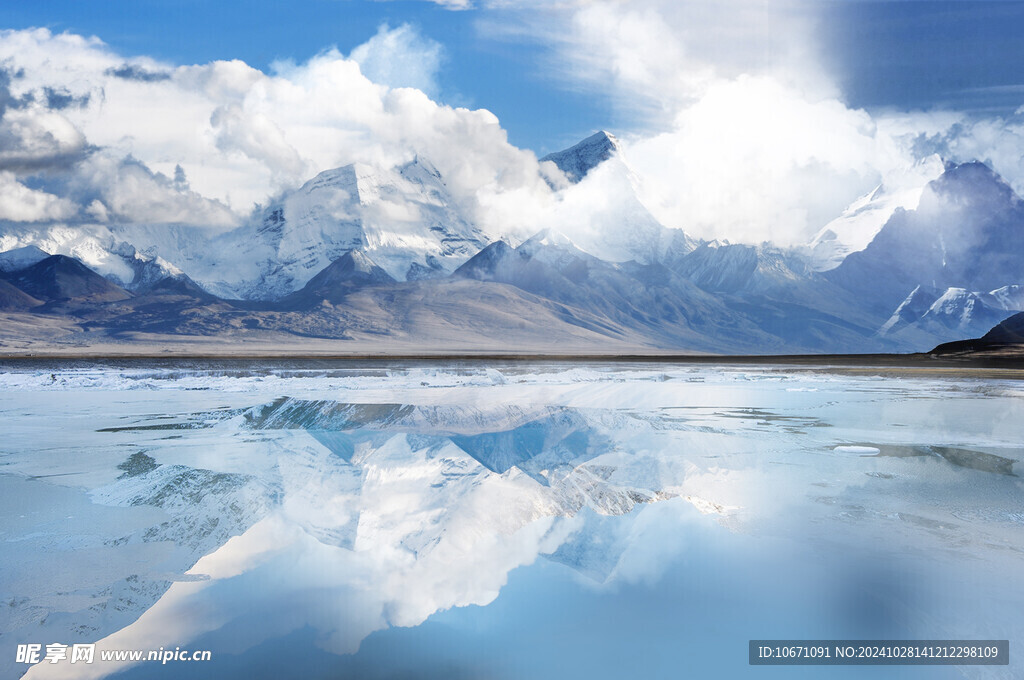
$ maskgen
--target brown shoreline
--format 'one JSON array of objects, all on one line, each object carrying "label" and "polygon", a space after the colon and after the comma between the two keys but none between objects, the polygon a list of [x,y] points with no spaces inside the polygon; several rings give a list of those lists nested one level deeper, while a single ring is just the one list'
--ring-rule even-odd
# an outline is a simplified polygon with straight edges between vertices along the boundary
[{"label": "brown shoreline", "polygon": [[191,353],[133,353],[105,352],[0,354],[0,368],[24,368],[32,365],[51,366],[58,364],[96,365],[114,363],[118,365],[173,368],[188,365],[193,368],[243,367],[253,363],[315,368],[342,367],[355,365],[384,366],[397,364],[442,363],[469,365],[486,363],[527,364],[577,363],[782,366],[807,369],[857,372],[881,369],[903,373],[944,372],[979,374],[997,373],[1002,377],[1024,380],[1024,353],[944,356],[922,353],[908,354],[772,355],[698,355],[674,353],[624,353],[478,352],[433,352],[399,353],[344,352],[334,353],[272,351],[268,352],[228,353],[201,352]]}]

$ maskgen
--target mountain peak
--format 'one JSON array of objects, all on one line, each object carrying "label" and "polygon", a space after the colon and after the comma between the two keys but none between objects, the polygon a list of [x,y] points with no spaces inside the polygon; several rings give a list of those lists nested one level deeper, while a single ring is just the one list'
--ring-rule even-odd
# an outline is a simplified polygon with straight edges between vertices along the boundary
[{"label": "mountain peak", "polygon": [[338,258],[309,282],[313,286],[346,282],[365,284],[372,283],[394,282],[394,278],[379,266],[362,251],[353,249]]},{"label": "mountain peak", "polygon": [[576,245],[567,236],[552,228],[545,228],[532,236],[523,243],[516,249],[525,252],[532,251],[539,247],[546,246],[552,246],[566,248],[577,249]]},{"label": "mountain peak", "polygon": [[33,245],[28,245],[23,247],[17,248],[0,253],[0,272],[12,272],[26,268],[43,260],[50,256],[50,254]]},{"label": "mountain peak", "polygon": [[324,300],[336,303],[355,290],[367,286],[395,283],[395,279],[363,252],[359,250],[353,249],[343,254],[309,280],[303,288],[284,298],[285,307],[308,307],[317,305]]},{"label": "mountain peak", "polygon": [[1014,194],[1013,190],[1007,182],[990,167],[984,163],[977,160],[958,164],[946,162],[943,174],[931,183],[931,187],[937,192],[941,194],[961,193],[970,195],[976,199],[979,192],[984,193],[986,200],[1009,200]]},{"label": "mountain peak", "polygon": [[131,294],[106,279],[75,258],[57,254],[48,257],[26,268],[9,275],[8,279],[13,285],[35,298],[46,301],[55,301],[77,299],[89,299],[95,301],[121,300],[131,297]]},{"label": "mountain peak", "polygon": [[586,138],[575,145],[564,150],[548,154],[539,160],[543,161],[551,161],[563,172],[572,183],[578,183],[590,170],[620,151],[618,140],[611,134],[602,130]]}]

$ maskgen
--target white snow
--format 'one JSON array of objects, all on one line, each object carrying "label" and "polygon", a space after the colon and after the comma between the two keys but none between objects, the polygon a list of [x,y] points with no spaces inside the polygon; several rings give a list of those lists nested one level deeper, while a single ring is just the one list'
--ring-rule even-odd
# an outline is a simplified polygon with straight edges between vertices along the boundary
[{"label": "white snow", "polygon": [[896,179],[894,187],[888,187],[880,185],[855,201],[839,216],[824,226],[808,244],[807,250],[815,271],[825,271],[836,268],[850,253],[864,250],[898,209],[913,210],[917,208],[927,183],[941,176],[944,165],[936,155],[927,159],[906,176]]},{"label": "white snow", "polygon": [[29,245],[9,250],[0,253],[0,272],[11,272],[26,268],[52,255],[33,245]]}]

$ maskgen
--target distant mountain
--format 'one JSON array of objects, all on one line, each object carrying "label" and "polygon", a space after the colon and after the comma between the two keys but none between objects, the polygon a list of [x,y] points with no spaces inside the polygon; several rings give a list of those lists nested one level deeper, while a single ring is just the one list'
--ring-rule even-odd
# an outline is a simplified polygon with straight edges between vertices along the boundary
[{"label": "distant mountain", "polygon": [[286,194],[266,208],[256,228],[244,227],[224,239],[235,244],[226,254],[230,259],[255,262],[260,274],[252,281],[238,280],[236,289],[244,298],[277,299],[305,285],[314,275],[351,250],[361,250],[397,281],[446,275],[492,240],[462,215],[442,176],[428,161],[419,158],[392,169],[357,164],[323,172],[295,191]]},{"label": "distant mountain", "polygon": [[[580,250],[569,238],[547,229],[514,248],[503,242],[494,242],[457,270],[452,277],[508,284],[538,296],[566,305],[563,319],[598,332],[607,332],[619,325],[634,328],[661,346],[685,346],[702,351],[723,352],[751,351],[759,345],[769,352],[778,347],[777,341],[684,278],[678,276],[662,265],[616,264],[606,262]],[[573,309],[586,311],[609,321],[597,325],[576,315]]]},{"label": "distant mountain", "polygon": [[219,299],[204,289],[186,275],[180,275],[164,277],[138,290],[137,294],[150,296],[161,295],[177,295],[191,297],[197,300],[210,301]]},{"label": "distant mountain", "polygon": [[73,258],[61,255],[52,255],[26,268],[5,275],[8,282],[30,296],[47,302],[76,301],[104,302],[125,299],[131,297],[130,293],[106,279]]},{"label": "distant mountain", "polygon": [[334,303],[339,302],[351,291],[365,286],[395,283],[395,279],[359,250],[351,250],[333,262],[307,282],[302,289],[282,299],[283,307],[306,306],[318,304],[324,300]]},{"label": "distant mountain", "polygon": [[766,244],[758,246],[710,242],[701,245],[676,260],[674,270],[692,281],[703,290],[715,293],[761,292],[766,293],[787,287],[806,278],[810,272],[803,258]]},{"label": "distant mountain", "polygon": [[916,165],[908,175],[898,180],[899,186],[892,188],[880,185],[855,201],[840,215],[821,228],[805,249],[811,266],[815,271],[825,271],[837,268],[850,253],[863,251],[898,210],[913,210],[917,208],[927,183],[939,177],[945,171],[940,157],[932,155]]},{"label": "distant mountain", "polygon": [[934,348],[931,353],[937,355],[992,355],[1018,359],[1024,359],[1024,312],[1013,315],[1001,322],[980,338],[950,342],[942,344]]},{"label": "distant mountain", "polygon": [[392,168],[352,165],[326,171],[255,212],[252,222],[218,234],[187,225],[0,225],[1,242],[12,249],[0,255],[0,308],[11,322],[0,333],[31,345],[33,327],[71,334],[66,342],[133,341],[167,336],[291,344],[313,339],[358,343],[383,351],[399,346],[405,351],[593,351],[663,351],[766,354],[919,351],[947,340],[979,335],[1024,307],[1024,203],[1006,183],[980,162],[948,166],[922,189],[874,190],[823,229],[812,249],[699,241],[658,221],[644,204],[642,184],[615,138],[603,131],[548,157],[571,181],[552,191],[550,209],[512,234],[489,233],[469,219],[469,212],[425,157]]},{"label": "distant mountain", "polygon": [[1015,312],[1024,310],[1024,299],[1014,294],[1021,286],[1007,286],[988,293],[968,291],[962,288],[950,288],[941,292],[919,286],[909,295],[880,329],[879,334],[884,337],[906,340],[920,346],[942,339],[979,336]]},{"label": "distant mountain", "polygon": [[602,130],[596,133],[567,149],[549,154],[541,158],[541,162],[551,161],[564,173],[571,183],[577,183],[585,177],[589,171],[608,159],[615,153],[621,151],[618,142],[613,135]]},{"label": "distant mountain", "polygon": [[0,278],[0,310],[5,311],[25,311],[44,304],[42,300],[36,299],[8,282]]},{"label": "distant mountain", "polygon": [[980,162],[948,166],[943,175],[927,185],[916,210],[897,210],[864,251],[852,253],[836,268],[824,274],[827,279],[859,296],[866,307],[885,319],[918,285],[938,290],[961,288],[972,291],[988,291],[1021,281],[1024,258],[1024,203],[1003,180]]}]

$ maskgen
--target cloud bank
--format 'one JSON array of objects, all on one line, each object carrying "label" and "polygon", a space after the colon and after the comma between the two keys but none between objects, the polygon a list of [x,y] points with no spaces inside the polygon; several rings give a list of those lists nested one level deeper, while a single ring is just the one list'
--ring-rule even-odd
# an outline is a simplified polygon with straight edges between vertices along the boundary
[{"label": "cloud bank", "polygon": [[[254,207],[326,170],[355,162],[391,167],[423,155],[441,172],[462,213],[490,232],[525,236],[555,220],[615,231],[609,199],[635,200],[620,180],[611,191],[599,181],[585,182],[560,195],[548,184],[565,185],[529,151],[513,147],[494,113],[439,104],[438,74],[448,58],[442,45],[404,24],[385,26],[346,56],[332,47],[303,63],[277,62],[268,74],[237,60],[183,66],[115,52],[99,39],[38,29],[0,33],[0,219],[15,223],[188,224],[222,231],[246,222]],[[475,10],[483,37],[533,43],[548,75],[564,86],[614,104],[627,128],[618,130],[639,200],[660,222],[699,237],[786,245],[804,243],[852,202],[880,184],[897,191],[923,185],[936,165],[926,161],[936,153],[951,161],[983,160],[1024,192],[1024,108],[1008,118],[974,118],[958,112],[870,112],[848,107],[828,70],[828,47],[816,41],[817,5],[791,0],[770,4],[752,0],[670,2],[487,0],[441,2],[446,8]]]},{"label": "cloud bank", "polygon": [[[516,204],[540,205],[551,193],[533,153],[513,147],[492,112],[444,106],[429,98],[443,54],[439,45],[406,26],[385,27],[348,57],[331,48],[302,64],[279,63],[269,75],[236,60],[200,65],[174,66],[143,57],[123,58],[97,39],[41,30],[0,32],[0,62],[3,66],[0,171],[11,173],[0,186],[16,200],[19,219],[98,219],[139,223],[183,223],[225,228],[239,224],[257,204],[282,191],[297,187],[320,171],[356,162],[390,167],[423,154],[441,171],[466,214],[498,228],[514,226],[527,211],[511,210]],[[37,184],[44,193],[27,189],[26,181]],[[59,189],[60,203],[45,198]]]},{"label": "cloud bank", "polygon": [[895,192],[921,186],[934,177],[933,153],[953,162],[983,160],[1006,178],[1019,193],[1024,189],[1024,117],[976,119],[954,111],[869,112],[847,106],[828,66],[833,62],[827,45],[820,44],[816,27],[825,19],[820,4],[789,0],[770,3],[748,0],[628,3],[615,1],[541,3],[530,0],[489,2],[496,16],[481,20],[484,30],[497,39],[533,41],[541,48],[549,76],[570,87],[611,103],[631,128],[618,131],[628,160],[640,179],[641,199],[660,221],[698,236],[755,243],[770,239],[782,245],[803,243],[851,203],[880,184]]}]

